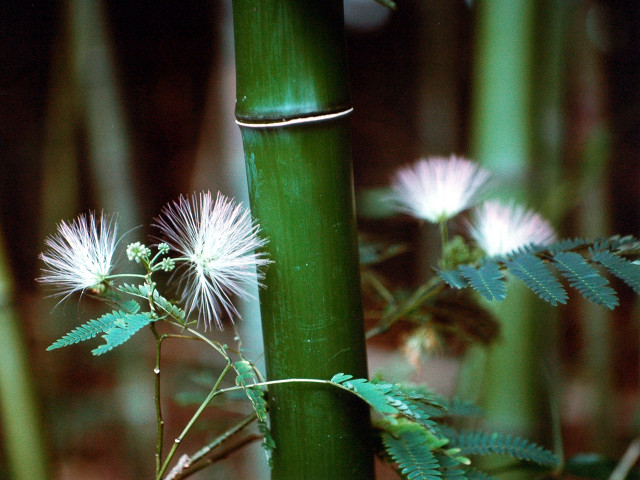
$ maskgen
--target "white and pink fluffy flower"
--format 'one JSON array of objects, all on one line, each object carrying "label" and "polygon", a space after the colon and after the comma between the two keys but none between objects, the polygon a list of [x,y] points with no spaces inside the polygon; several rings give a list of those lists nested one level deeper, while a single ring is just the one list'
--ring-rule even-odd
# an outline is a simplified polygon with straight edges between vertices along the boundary
[{"label": "white and pink fluffy flower", "polygon": [[544,246],[553,242],[556,237],[554,231],[549,222],[533,211],[524,208],[513,203],[503,204],[497,201],[487,201],[475,210],[470,228],[471,235],[488,256],[504,255],[514,252],[520,248],[531,244]]},{"label": "white and pink fluffy flower", "polygon": [[113,256],[116,246],[117,223],[108,219],[103,213],[98,220],[93,213],[87,215],[82,215],[70,223],[62,222],[58,225],[57,233],[47,238],[44,243],[49,249],[40,254],[40,258],[45,264],[42,277],[38,278],[40,282],[54,287],[60,295],[68,296],[75,292],[98,286],[108,279],[113,266]]},{"label": "white and pink fluffy flower", "polygon": [[178,201],[165,206],[156,223],[172,248],[182,255],[176,262],[185,262],[186,272],[181,280],[182,296],[187,312],[198,311],[199,318],[204,320],[206,328],[214,323],[221,329],[221,317],[225,312],[232,318],[239,315],[231,296],[250,297],[249,286],[264,278],[260,268],[270,263],[264,253],[255,251],[265,245],[267,241],[258,236],[259,228],[246,208],[221,194],[214,201],[210,192],[203,192],[190,198],[180,196]]},{"label": "white and pink fluffy flower", "polygon": [[490,176],[489,172],[472,162],[463,158],[452,156],[450,158],[436,157],[428,159],[422,159],[414,164],[399,169],[395,174],[392,181],[393,192],[392,197],[400,210],[417,218],[434,223],[438,223],[451,218],[475,204],[486,186]]}]

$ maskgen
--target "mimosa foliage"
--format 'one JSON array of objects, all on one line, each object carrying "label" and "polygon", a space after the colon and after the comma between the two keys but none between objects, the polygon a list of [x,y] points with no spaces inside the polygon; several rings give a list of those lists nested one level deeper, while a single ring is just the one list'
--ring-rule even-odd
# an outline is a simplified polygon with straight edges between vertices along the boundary
[{"label": "mimosa foliage", "polygon": [[184,311],[162,296],[153,288],[146,284],[138,285],[125,284],[116,288],[119,292],[144,299],[152,306],[153,311],[140,313],[141,307],[139,302],[133,299],[121,300],[117,292],[115,292],[109,296],[109,301],[117,306],[117,309],[96,319],[91,320],[75,328],[48,347],[48,350],[64,347],[91,339],[101,334],[106,343],[93,350],[93,355],[101,355],[126,342],[141,329],[153,322],[163,318],[170,318],[184,324],[186,315]]},{"label": "mimosa foliage", "polygon": [[128,340],[141,329],[156,319],[152,314],[146,312],[141,314],[131,315],[127,315],[121,322],[117,322],[115,326],[105,331],[103,337],[106,343],[93,350],[91,354],[100,355],[107,352],[116,347],[124,343]]},{"label": "mimosa foliage", "polygon": [[271,435],[267,421],[267,404],[265,398],[265,388],[262,386],[256,386],[252,384],[259,383],[253,366],[250,362],[244,360],[233,363],[233,367],[236,372],[237,376],[235,381],[237,386],[242,387],[252,404],[258,420],[258,427],[260,432],[263,436],[263,441],[262,445],[267,454],[267,458],[270,460],[270,456],[276,445]]},{"label": "mimosa foliage", "polygon": [[101,334],[106,343],[91,351],[95,355],[100,355],[125,342],[143,327],[154,321],[154,317],[149,313],[129,313],[134,310],[133,304],[129,304],[131,309],[130,312],[120,311],[115,310],[96,319],[90,320],[84,324],[77,327],[62,337],[46,349],[50,350],[63,347],[91,339]]},{"label": "mimosa foliage", "polygon": [[463,431],[456,435],[449,435],[450,446],[460,449],[460,453],[464,455],[481,455],[498,454],[510,456],[518,459],[533,462],[543,466],[553,468],[558,466],[559,462],[556,456],[544,448],[521,437],[496,433],[492,433],[473,431]]},{"label": "mimosa foliage", "polygon": [[381,457],[395,466],[398,473],[402,478],[413,480],[493,480],[491,477],[470,467],[471,462],[467,455],[501,454],[552,468],[558,467],[559,462],[555,455],[540,446],[522,438],[508,435],[470,431],[459,432],[448,425],[436,423],[434,419],[461,416],[475,416],[481,413],[480,409],[469,402],[458,400],[447,401],[424,387],[417,388],[387,383],[377,380],[354,379],[351,375],[337,374],[330,381],[340,387],[347,389],[369,404],[382,418],[376,422]]},{"label": "mimosa foliage", "polygon": [[370,405],[382,418],[377,423],[382,458],[395,465],[400,476],[405,479],[452,480],[493,480],[490,476],[469,467],[471,462],[466,455],[501,454],[553,468],[559,464],[558,458],[540,446],[521,438],[502,434],[467,431],[459,432],[447,425],[436,423],[434,419],[461,416],[475,416],[481,413],[480,409],[469,402],[458,400],[447,401],[424,387],[417,388],[387,383],[377,380],[354,379],[351,375],[337,374],[330,381],[340,387],[347,389]]},{"label": "mimosa foliage", "polygon": [[186,316],[185,311],[171,302],[161,295],[159,293],[155,288],[151,289],[148,285],[144,284],[138,285],[123,284],[117,288],[120,292],[146,299],[147,300],[151,299],[156,307],[160,309],[159,314],[170,317],[182,323],[184,323]]},{"label": "mimosa foliage", "polygon": [[590,242],[583,239],[575,239],[559,241],[547,247],[530,246],[508,255],[501,257],[486,258],[478,265],[460,265],[455,270],[438,271],[439,277],[452,288],[458,289],[471,287],[487,300],[501,301],[506,297],[505,273],[509,272],[519,279],[540,298],[553,305],[564,304],[568,301],[568,295],[561,281],[562,278],[586,298],[596,304],[613,310],[619,303],[616,293],[603,275],[608,271],[623,281],[640,294],[640,266],[628,259],[638,255],[640,248],[640,242],[633,237],[616,237]]},{"label": "mimosa foliage", "polygon": [[415,424],[406,423],[395,427],[393,433],[387,432],[382,433],[381,437],[387,454],[398,467],[398,472],[405,478],[415,480],[439,480],[443,477],[438,460],[433,452],[433,448],[424,430]]},{"label": "mimosa foliage", "polygon": [[371,406],[376,411],[392,422],[395,421],[395,416],[401,416],[413,421],[425,428],[435,431],[436,425],[427,412],[425,407],[439,407],[439,404],[431,403],[427,397],[416,394],[412,397],[401,390],[399,386],[387,383],[362,379],[355,379],[350,375],[340,373],[334,376],[330,381],[351,391]]}]

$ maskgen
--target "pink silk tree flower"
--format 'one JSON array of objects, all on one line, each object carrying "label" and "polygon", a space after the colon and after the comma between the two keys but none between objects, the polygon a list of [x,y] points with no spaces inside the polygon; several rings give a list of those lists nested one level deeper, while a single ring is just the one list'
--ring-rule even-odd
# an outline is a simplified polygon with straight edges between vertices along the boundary
[{"label": "pink silk tree flower", "polygon": [[447,220],[474,205],[487,184],[490,176],[489,172],[469,160],[451,155],[451,158],[436,157],[428,159],[422,159],[414,164],[399,169],[395,174],[392,181],[392,197],[400,210],[417,218],[434,223],[439,223]]},{"label": "pink silk tree flower", "polygon": [[88,215],[81,215],[70,223],[62,222],[58,225],[57,233],[47,238],[44,243],[48,248],[45,252],[40,254],[40,258],[45,264],[42,276],[37,280],[58,290],[58,294],[68,296],[77,291],[81,291],[99,286],[108,279],[112,269],[113,256],[116,246],[117,223],[108,219],[103,213],[98,220],[92,212]]},{"label": "pink silk tree flower", "polygon": [[211,328],[213,323],[221,330],[222,326],[221,316],[225,313],[232,318],[239,315],[231,296],[250,297],[249,286],[260,281],[264,275],[260,269],[270,263],[263,253],[254,252],[265,245],[266,241],[258,236],[259,227],[252,218],[248,209],[221,194],[214,201],[210,192],[203,192],[198,195],[194,194],[189,198],[181,196],[178,201],[165,206],[156,224],[167,238],[169,245],[183,257],[175,259],[178,264],[182,263],[186,271],[180,281],[183,302],[188,313],[197,310],[199,319],[203,319],[207,328]]},{"label": "pink silk tree flower", "polygon": [[549,222],[536,213],[521,206],[516,205],[512,202],[504,205],[497,201],[485,201],[474,213],[470,229],[470,233],[479,246],[488,256],[504,255],[514,252],[520,248],[531,244],[544,246],[554,242],[556,237],[554,231]]}]

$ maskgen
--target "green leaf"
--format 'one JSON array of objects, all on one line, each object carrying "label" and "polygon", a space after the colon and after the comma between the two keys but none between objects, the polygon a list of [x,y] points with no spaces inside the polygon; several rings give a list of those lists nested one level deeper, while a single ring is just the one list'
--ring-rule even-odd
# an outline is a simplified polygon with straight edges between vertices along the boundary
[{"label": "green leaf", "polygon": [[136,301],[132,299],[122,302],[119,304],[122,309],[129,313],[134,314],[138,313],[140,310],[140,304]]},{"label": "green leaf", "polygon": [[463,277],[467,279],[471,287],[478,292],[485,298],[490,301],[502,301],[506,296],[506,287],[503,275],[499,268],[498,264],[492,261],[488,261],[478,268],[467,265],[460,266],[459,269]]},{"label": "green leaf", "polygon": [[593,250],[605,250],[622,252],[631,251],[636,251],[639,247],[639,243],[638,239],[631,235],[623,236],[615,235],[608,238],[596,240],[593,244]]},{"label": "green leaf", "polygon": [[527,253],[516,255],[510,260],[506,260],[506,265],[509,271],[524,282],[531,290],[544,300],[555,306],[559,303],[564,304],[566,303],[568,296],[561,284],[549,270],[543,261],[539,258]]},{"label": "green leaf", "polygon": [[131,295],[137,296],[144,299],[148,298],[149,291],[149,287],[145,284],[137,285],[125,284],[118,286],[118,290],[124,293]]},{"label": "green leaf", "polygon": [[572,239],[566,239],[560,240],[550,245],[545,248],[553,255],[562,252],[585,246],[590,243],[587,239],[581,238],[574,238]]},{"label": "green leaf", "polygon": [[94,338],[98,334],[102,333],[111,328],[114,328],[117,322],[121,321],[122,312],[113,311],[113,313],[109,313],[102,316],[97,319],[90,320],[84,324],[77,327],[66,334],[47,348],[47,350],[51,350],[67,346]]},{"label": "green leaf", "polygon": [[401,412],[395,407],[389,404],[387,394],[392,390],[393,385],[385,383],[373,383],[361,378],[356,380],[350,375],[340,373],[333,376],[330,382],[343,386],[350,390],[371,406],[376,411],[382,414],[397,414]]},{"label": "green leaf", "polygon": [[559,466],[559,460],[554,454],[540,446],[521,437],[496,433],[492,433],[473,431],[464,431],[454,435],[448,434],[451,446],[459,448],[464,455],[478,455],[499,454],[506,455],[523,460],[530,461],[544,466],[553,468]]},{"label": "green leaf", "polygon": [[441,472],[444,480],[466,480],[466,469],[460,468],[460,462],[457,460],[449,456],[441,454],[436,454],[436,458],[440,467]]},{"label": "green leaf", "polygon": [[434,415],[432,416],[447,417],[474,417],[484,415],[484,412],[482,408],[470,401],[455,397],[451,400],[443,399],[441,400],[444,410],[438,415]]},{"label": "green leaf", "polygon": [[640,294],[640,266],[632,263],[608,251],[596,251],[593,255],[593,259],[604,266],[613,274],[622,280],[633,289],[636,293]]},{"label": "green leaf", "polygon": [[[183,323],[184,323],[186,316],[185,311],[171,302],[161,295],[159,293],[156,289],[153,289],[151,296],[155,305],[161,310],[164,315],[170,316]],[[124,284],[118,287],[118,290],[124,293],[146,299],[148,299],[150,294],[150,288],[147,284],[136,285]]]},{"label": "green leaf", "polygon": [[497,478],[478,470],[474,468],[467,468],[465,474],[466,472],[466,479],[469,480],[497,480]]},{"label": "green leaf", "polygon": [[570,285],[575,288],[586,298],[596,304],[612,309],[619,304],[615,291],[607,285],[609,282],[599,274],[597,270],[588,264],[584,258],[575,252],[559,252],[553,258],[553,260],[563,274],[568,280]]},{"label": "green leaf", "polygon": [[265,398],[265,388],[262,386],[255,386],[251,384],[259,383],[252,364],[245,360],[241,360],[232,365],[237,375],[235,384],[243,388],[252,405],[258,419],[258,426],[259,430],[263,436],[263,441],[262,445],[267,455],[269,462],[271,461],[271,454],[275,447],[275,441],[274,441],[267,423],[267,404]]},{"label": "green leaf", "polygon": [[391,389],[386,395],[387,402],[399,411],[399,413],[408,419],[413,421],[433,432],[437,432],[437,426],[435,422],[431,420],[431,416],[428,412],[427,408],[438,404],[430,401],[432,397],[414,392],[407,394],[401,386],[397,385],[393,385]]},{"label": "green leaf", "polygon": [[457,270],[453,270],[445,271],[437,270],[438,276],[453,288],[459,289],[464,288],[468,286],[468,282],[463,278],[459,269]]},{"label": "green leaf", "polygon": [[145,326],[154,321],[153,315],[147,312],[139,314],[128,314],[122,311],[113,313],[119,315],[111,328],[105,330],[102,338],[107,342],[91,352],[96,356],[107,352],[129,340],[132,336]]},{"label": "green leaf", "polygon": [[393,434],[386,432],[382,433],[382,441],[387,454],[398,466],[399,471],[403,478],[414,480],[441,480],[442,474],[439,469],[438,461],[429,444],[428,432],[416,424],[407,423],[393,429]]}]

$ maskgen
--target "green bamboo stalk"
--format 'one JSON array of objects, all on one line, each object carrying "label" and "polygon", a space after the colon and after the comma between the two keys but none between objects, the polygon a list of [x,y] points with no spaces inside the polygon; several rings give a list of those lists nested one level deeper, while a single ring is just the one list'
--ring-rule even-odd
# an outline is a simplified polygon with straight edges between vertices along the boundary
[{"label": "green bamboo stalk", "polygon": [[[236,118],[241,126],[252,210],[269,242],[266,249],[273,263],[269,268],[260,295],[267,374],[270,380],[300,377],[327,379],[339,371],[366,377],[367,372],[359,281],[348,113],[350,107],[347,83],[342,1],[309,2],[305,0],[233,0],[237,78]],[[273,458],[273,480],[312,478],[316,480],[373,479],[369,411],[363,403],[323,384],[273,385],[269,390],[270,417],[276,448]],[[318,116],[338,113],[337,118],[323,119]]]},{"label": "green bamboo stalk", "polygon": [[132,179],[129,138],[117,84],[106,26],[101,2],[96,0],[68,0],[68,24],[72,53],[72,67],[87,130],[88,139],[91,150],[90,161],[102,207],[111,212],[118,212],[120,225],[125,231],[140,224],[137,199]]},{"label": "green bamboo stalk", "polygon": [[[534,3],[527,0],[516,0],[509,2],[488,1],[478,1],[472,121],[472,143],[473,157],[496,173],[505,187],[500,191],[511,197],[524,198],[522,186],[526,181],[525,175],[531,148],[531,112],[530,105],[532,57],[533,49]],[[496,307],[496,313],[503,323],[503,340],[490,350],[487,360],[487,371],[483,386],[483,402],[489,421],[499,427],[522,434],[530,434],[536,419],[539,402],[536,381],[539,377],[534,358],[534,320],[530,314],[533,297],[516,283],[511,281],[509,295],[505,301]]]},{"label": "green bamboo stalk", "polygon": [[1,422],[4,432],[3,441],[11,473],[13,480],[46,480],[48,476],[47,458],[35,394],[28,365],[28,355],[18,317],[13,306],[13,295],[12,280],[7,261],[3,242],[0,237],[0,404]]},{"label": "green bamboo stalk", "polygon": [[489,0],[477,1],[476,28],[476,56],[474,62],[474,71],[471,132],[473,156],[486,166],[500,175],[501,185],[510,190],[509,194],[521,192],[527,163],[531,150],[530,125],[530,105],[534,2],[527,0],[516,0],[508,2],[497,2]]}]

